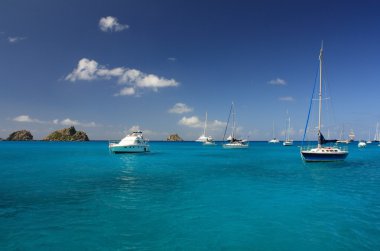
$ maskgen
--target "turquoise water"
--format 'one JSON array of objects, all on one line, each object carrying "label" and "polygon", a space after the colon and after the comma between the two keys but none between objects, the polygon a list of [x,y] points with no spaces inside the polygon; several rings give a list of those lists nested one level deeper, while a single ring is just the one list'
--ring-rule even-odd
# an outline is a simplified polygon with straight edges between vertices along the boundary
[{"label": "turquoise water", "polygon": [[109,155],[106,142],[57,142],[0,142],[0,250],[237,250],[380,250],[380,148],[375,143],[364,149],[358,149],[355,143],[350,145],[350,154],[345,162],[304,164],[300,158],[298,146],[287,147],[259,142],[252,142],[249,149],[223,149],[219,147],[205,147],[193,142],[178,143],[150,142],[152,153],[139,155]]}]

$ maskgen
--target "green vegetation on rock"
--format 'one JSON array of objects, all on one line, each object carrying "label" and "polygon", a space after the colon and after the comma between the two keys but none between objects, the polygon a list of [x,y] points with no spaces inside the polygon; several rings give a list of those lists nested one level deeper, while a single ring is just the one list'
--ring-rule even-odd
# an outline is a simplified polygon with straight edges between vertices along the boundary
[{"label": "green vegetation on rock", "polygon": [[89,141],[89,139],[86,133],[82,131],[76,131],[76,130],[73,126],[71,127],[59,130],[53,132],[43,139],[43,140],[50,141]]},{"label": "green vegetation on rock", "polygon": [[20,130],[22,131],[17,131],[10,134],[8,138],[5,140],[12,141],[28,141],[33,140],[33,136],[29,131],[25,130]]},{"label": "green vegetation on rock", "polygon": [[183,141],[183,139],[177,134],[174,134],[170,135],[167,139],[167,141]]}]

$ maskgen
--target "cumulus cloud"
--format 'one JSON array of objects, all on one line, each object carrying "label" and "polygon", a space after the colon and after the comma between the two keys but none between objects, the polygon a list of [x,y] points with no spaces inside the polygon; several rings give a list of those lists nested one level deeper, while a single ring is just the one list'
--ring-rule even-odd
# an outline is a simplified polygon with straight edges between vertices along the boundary
[{"label": "cumulus cloud", "polygon": [[278,78],[274,79],[271,80],[267,82],[269,83],[267,84],[276,85],[282,86],[287,84],[287,83],[284,79]]},{"label": "cumulus cloud", "polygon": [[170,113],[174,113],[179,114],[191,112],[193,111],[193,108],[190,107],[183,103],[176,103],[172,108],[167,111]]},{"label": "cumulus cloud", "polygon": [[134,88],[132,87],[126,87],[122,89],[121,89],[119,93],[115,94],[115,96],[124,96],[135,95],[135,93],[136,93]]},{"label": "cumulus cloud", "polygon": [[179,85],[177,81],[173,79],[168,79],[151,74],[147,74],[140,71],[136,69],[131,69],[123,67],[119,67],[111,69],[99,64],[95,60],[91,60],[86,58],[82,58],[78,63],[76,68],[64,78],[67,80],[73,82],[81,80],[90,81],[100,79],[104,79],[109,80],[113,78],[117,79],[117,83],[130,85],[131,87],[122,89],[119,93],[115,94],[115,96],[135,95],[136,91],[136,88],[143,89],[150,89],[156,91],[160,88],[171,87],[175,87]]},{"label": "cumulus cloud", "polygon": [[12,120],[16,122],[29,123],[43,123],[43,121],[33,118],[32,118],[28,115],[21,115],[19,116],[18,116],[12,119]]},{"label": "cumulus cloud", "polygon": [[203,127],[203,123],[201,122],[197,116],[193,116],[189,117],[185,117],[181,118],[181,119],[178,123],[178,124],[190,127],[195,128]]},{"label": "cumulus cloud", "polygon": [[[178,123],[180,125],[181,125],[193,128],[203,128],[204,126],[204,121],[202,121],[196,116],[186,117],[186,116],[182,118],[181,119]],[[218,120],[216,120],[208,122],[207,127],[210,130],[218,130],[225,127],[226,125],[226,123]]]},{"label": "cumulus cloud", "polygon": [[[87,59],[88,58],[82,58],[78,63],[77,68],[74,69],[71,73],[67,75],[65,79],[74,82],[77,80],[93,80],[97,78],[98,76],[97,72],[98,70],[98,64],[96,61]],[[104,72],[100,73],[103,74],[100,76],[104,76],[105,74]]]},{"label": "cumulus cloud", "polygon": [[94,122],[85,123],[87,122],[81,122],[77,120],[73,120],[69,118],[63,119],[64,120],[55,119],[51,121],[46,121],[33,118],[28,115],[21,115],[11,119],[16,122],[26,123],[30,123],[49,124],[59,125],[70,126],[77,126],[90,127],[94,127],[99,126]]},{"label": "cumulus cloud", "polygon": [[26,39],[26,37],[8,37],[8,42],[11,43],[16,43]]},{"label": "cumulus cloud", "polygon": [[279,100],[282,101],[287,101],[291,102],[295,100],[293,97],[289,96],[285,96],[283,97],[279,97]]},{"label": "cumulus cloud", "polygon": [[73,120],[69,118],[65,118],[67,119],[63,119],[57,123],[65,126],[76,126],[91,127],[95,127],[98,125],[94,122],[84,123],[85,122],[80,122],[77,120]]},{"label": "cumulus cloud", "polygon": [[129,26],[125,24],[121,24],[119,23],[117,18],[115,17],[109,16],[107,17],[102,17],[99,21],[99,28],[104,32],[108,32],[108,31],[112,32],[113,31],[118,32],[129,28]]}]

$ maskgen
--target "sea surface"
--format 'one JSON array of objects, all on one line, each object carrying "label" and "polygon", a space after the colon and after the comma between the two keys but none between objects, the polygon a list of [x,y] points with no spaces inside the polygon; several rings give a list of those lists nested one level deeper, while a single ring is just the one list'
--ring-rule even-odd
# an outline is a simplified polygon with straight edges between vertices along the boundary
[{"label": "sea surface", "polygon": [[223,149],[219,146],[206,147],[194,142],[150,142],[152,153],[115,155],[108,152],[107,142],[0,142],[0,250],[263,250],[335,250],[380,250],[380,147],[375,144],[359,150],[356,142],[349,145],[350,153],[345,162],[303,164],[297,146],[285,147],[280,144],[269,144],[265,142],[251,142],[249,149]]}]

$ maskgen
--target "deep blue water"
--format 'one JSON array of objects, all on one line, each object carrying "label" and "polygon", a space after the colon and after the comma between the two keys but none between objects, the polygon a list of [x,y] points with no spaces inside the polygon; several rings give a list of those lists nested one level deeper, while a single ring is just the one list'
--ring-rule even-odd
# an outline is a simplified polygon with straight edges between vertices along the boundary
[{"label": "deep blue water", "polygon": [[287,147],[260,142],[252,142],[249,149],[223,149],[219,146],[207,147],[191,142],[179,143],[151,142],[151,154],[109,155],[106,142],[0,142],[0,250],[263,250],[380,250],[380,147],[375,144],[370,145],[365,149],[358,149],[355,143],[350,145],[350,154],[345,162],[303,164],[297,146]]}]

